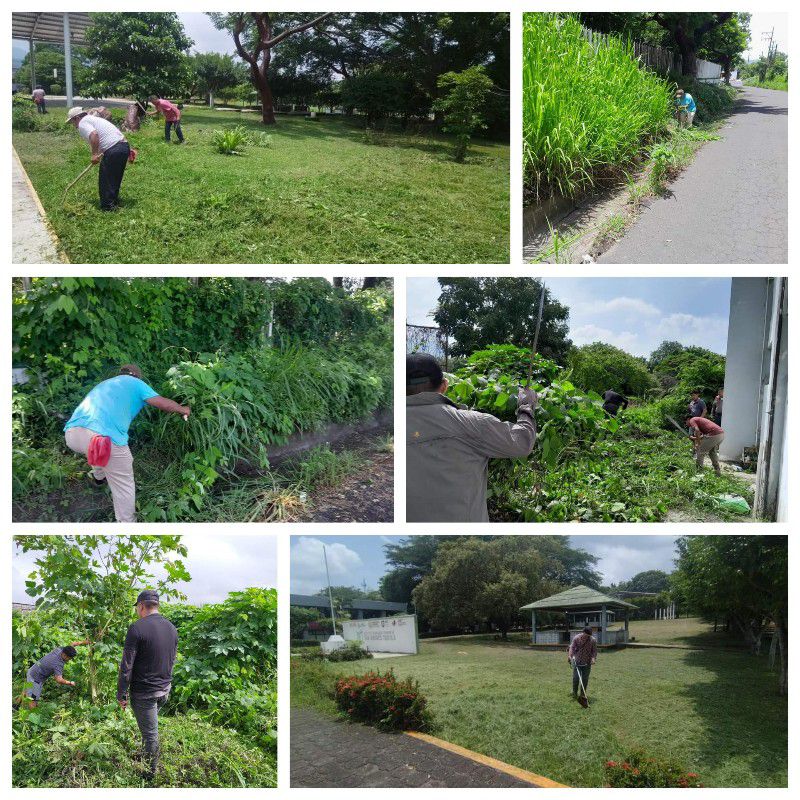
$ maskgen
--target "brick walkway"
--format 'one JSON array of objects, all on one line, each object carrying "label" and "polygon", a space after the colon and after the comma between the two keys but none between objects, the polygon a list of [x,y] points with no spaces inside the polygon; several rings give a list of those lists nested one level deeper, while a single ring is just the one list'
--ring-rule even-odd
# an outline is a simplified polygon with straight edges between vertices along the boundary
[{"label": "brick walkway", "polygon": [[408,735],[383,733],[363,725],[334,720],[311,710],[292,708],[291,713],[291,730],[290,749],[291,787],[322,788],[344,787],[451,788],[480,788],[533,787],[530,783]]}]

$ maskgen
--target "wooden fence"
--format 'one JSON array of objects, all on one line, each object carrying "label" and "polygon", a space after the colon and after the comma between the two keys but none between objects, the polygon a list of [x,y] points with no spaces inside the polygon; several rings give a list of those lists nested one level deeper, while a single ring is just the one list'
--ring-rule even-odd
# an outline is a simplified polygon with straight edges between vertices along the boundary
[{"label": "wooden fence", "polygon": [[[679,54],[665,48],[634,40],[632,43],[635,56],[644,65],[661,75],[676,74],[682,74],[682,58]],[[713,81],[721,79],[722,67],[718,64],[700,59],[696,59],[696,79],[702,81]],[[583,35],[596,48],[606,43],[612,34],[605,34],[583,27]]]}]

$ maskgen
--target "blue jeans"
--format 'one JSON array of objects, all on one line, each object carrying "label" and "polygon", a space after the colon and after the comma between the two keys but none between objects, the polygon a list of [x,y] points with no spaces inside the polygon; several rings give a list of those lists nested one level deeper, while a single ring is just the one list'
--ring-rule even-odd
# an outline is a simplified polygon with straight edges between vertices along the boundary
[{"label": "blue jeans", "polygon": [[165,140],[170,143],[171,139],[171,130],[173,126],[179,142],[183,142],[184,138],[182,132],[180,121],[165,121]]}]

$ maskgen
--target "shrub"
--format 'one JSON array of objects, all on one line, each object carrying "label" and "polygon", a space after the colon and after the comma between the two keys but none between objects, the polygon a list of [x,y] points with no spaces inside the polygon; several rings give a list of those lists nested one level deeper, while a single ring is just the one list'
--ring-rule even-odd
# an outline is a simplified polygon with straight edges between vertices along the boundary
[{"label": "shrub", "polygon": [[55,83],[50,84],[50,94],[55,95],[61,95],[63,88],[61,84]]},{"label": "shrub", "polygon": [[227,155],[241,155],[248,144],[250,144],[250,137],[247,130],[244,126],[239,125],[221,130],[214,130],[211,137],[211,142],[214,147],[219,153]]},{"label": "shrub", "polygon": [[444,131],[455,136],[456,144],[454,159],[457,163],[464,161],[471,138],[473,134],[487,127],[485,118],[486,100],[494,85],[492,81],[487,75],[483,66],[473,66],[461,72],[452,71],[439,76],[437,85],[443,94],[435,101],[433,109],[444,114]]},{"label": "shrub", "polygon": [[626,395],[643,396],[655,385],[644,361],[614,346],[599,341],[572,350],[568,358],[568,364],[572,371],[572,379],[585,390],[601,394],[611,388]]},{"label": "shrub", "polygon": [[355,641],[350,641],[343,647],[326,654],[325,657],[329,662],[346,662],[372,658],[372,654],[362,646],[361,642]]},{"label": "shrub", "polygon": [[335,685],[335,700],[338,709],[350,719],[366,723],[383,730],[416,730],[421,731],[429,729],[431,721],[426,699],[420,694],[418,682],[411,679],[397,680],[392,669],[382,675],[377,672],[371,672],[358,676],[353,675],[339,679]]},{"label": "shrub", "polygon": [[604,768],[607,787],[615,788],[702,788],[698,774],[686,770],[673,763],[649,757],[641,751],[635,751],[622,761],[608,760]]}]

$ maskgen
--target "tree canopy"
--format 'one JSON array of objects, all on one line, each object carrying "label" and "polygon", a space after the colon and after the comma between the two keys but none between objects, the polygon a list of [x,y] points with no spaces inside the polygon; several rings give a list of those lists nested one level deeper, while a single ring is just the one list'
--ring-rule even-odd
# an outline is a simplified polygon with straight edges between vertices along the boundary
[{"label": "tree canopy", "polygon": [[601,394],[609,389],[628,395],[642,397],[654,387],[654,382],[643,359],[639,359],[612,345],[600,341],[571,350],[567,362],[572,371],[573,382],[585,390],[591,390]]},{"label": "tree canopy", "polygon": [[192,78],[188,51],[193,42],[186,34],[177,14],[172,12],[96,12],[91,15],[92,25],[87,29],[88,55],[93,61],[87,77],[87,92],[96,97],[121,96],[132,97],[144,104],[149,96],[182,97],[188,92]]},{"label": "tree canopy", "polygon": [[[467,355],[493,344],[513,344],[520,347],[530,347],[534,338],[543,283],[539,278],[439,278],[441,291],[434,317],[435,322],[454,340],[453,355]],[[568,335],[569,309],[554,298],[546,287],[542,321],[537,348],[540,355],[563,364],[571,344]]]}]

